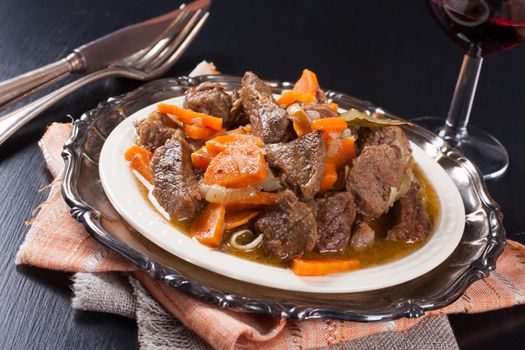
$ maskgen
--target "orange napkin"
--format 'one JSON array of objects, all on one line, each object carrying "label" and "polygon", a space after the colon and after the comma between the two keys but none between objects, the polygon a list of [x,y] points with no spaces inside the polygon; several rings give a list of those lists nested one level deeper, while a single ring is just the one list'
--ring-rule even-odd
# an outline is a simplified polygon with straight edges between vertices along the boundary
[{"label": "orange napkin", "polygon": [[[74,272],[135,271],[136,276],[154,297],[170,312],[214,347],[222,349],[245,348],[315,348],[332,345],[387,331],[404,331],[419,323],[421,319],[401,319],[393,322],[373,323],[361,323],[344,321],[324,320],[301,321],[287,320],[247,313],[241,313],[219,308],[193,298],[150,278],[122,257],[104,248],[88,235],[83,226],[70,216],[69,208],[63,200],[60,191],[63,163],[60,155],[64,141],[69,137],[71,125],[55,123],[49,127],[39,144],[48,167],[55,179],[51,185],[48,199],[40,205],[40,210],[32,222],[30,230],[16,257],[16,264],[29,264],[43,268]],[[508,307],[524,303],[525,285],[525,247],[517,242],[509,241],[498,263],[497,270],[492,272],[489,277],[474,283],[458,301],[443,309],[429,312],[427,317],[452,313],[473,313]]]}]

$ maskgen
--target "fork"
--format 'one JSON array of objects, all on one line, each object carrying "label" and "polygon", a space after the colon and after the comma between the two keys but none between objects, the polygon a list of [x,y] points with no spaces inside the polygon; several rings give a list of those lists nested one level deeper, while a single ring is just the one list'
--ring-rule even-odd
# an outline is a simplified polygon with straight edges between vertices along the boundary
[{"label": "fork", "polygon": [[143,81],[153,79],[162,75],[176,62],[191,43],[207,20],[209,13],[199,9],[192,14],[187,10],[183,9],[181,13],[168,27],[155,43],[146,48],[135,53],[124,59],[119,63],[104,69],[94,72],[68,84],[45,96],[19,109],[0,117],[0,146],[4,143],[14,132],[69,94],[95,81],[110,77],[121,77]]}]

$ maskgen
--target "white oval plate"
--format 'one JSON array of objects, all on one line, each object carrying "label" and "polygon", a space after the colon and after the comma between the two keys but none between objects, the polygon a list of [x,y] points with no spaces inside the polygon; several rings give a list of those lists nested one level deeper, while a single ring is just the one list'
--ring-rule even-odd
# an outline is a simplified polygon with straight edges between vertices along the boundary
[{"label": "white oval plate", "polygon": [[[304,292],[329,293],[339,293],[360,292],[388,287],[408,281],[429,272],[443,262],[454,250],[462,237],[465,221],[465,210],[458,190],[447,174],[436,161],[431,158],[420,148],[411,142],[413,153],[416,162],[422,169],[437,193],[441,206],[440,214],[431,237],[427,243],[418,250],[405,257],[390,263],[351,272],[318,277],[299,277],[289,270],[257,263],[208,248],[175,228],[147,203],[136,184],[133,174],[123,156],[124,152],[133,144],[136,138],[134,123],[144,118],[156,108],[155,104],[144,108],[130,116],[114,129],[104,144],[99,161],[99,169],[102,185],[111,203],[127,222],[148,239],[169,252],[191,263],[214,272],[236,279],[269,287]],[[176,97],[161,102],[182,105],[183,97]]]}]

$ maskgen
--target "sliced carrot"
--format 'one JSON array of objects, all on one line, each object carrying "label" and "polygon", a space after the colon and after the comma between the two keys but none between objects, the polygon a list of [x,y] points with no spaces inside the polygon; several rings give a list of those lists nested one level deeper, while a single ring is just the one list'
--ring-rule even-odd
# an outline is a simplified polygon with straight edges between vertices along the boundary
[{"label": "sliced carrot", "polygon": [[135,156],[139,154],[144,157],[145,160],[150,161],[152,157],[152,152],[144,148],[137,145],[133,145],[124,153],[124,157],[127,161],[131,161]]},{"label": "sliced carrot", "polygon": [[336,167],[334,163],[325,162],[324,167],[324,173],[321,182],[320,189],[318,190],[322,191],[326,190],[332,187],[333,185],[337,180],[337,176]]},{"label": "sliced carrot", "polygon": [[327,103],[323,105],[331,109],[336,112],[338,112],[339,107],[337,103]]},{"label": "sliced carrot", "polygon": [[329,148],[332,142],[340,140],[341,132],[327,131],[326,131],[321,133],[323,134],[321,135],[327,149]]},{"label": "sliced carrot", "polygon": [[209,151],[217,154],[225,149],[227,145],[235,142],[245,135],[241,134],[231,134],[227,135],[223,135],[217,136],[207,141],[206,140],[205,146],[208,150]]},{"label": "sliced carrot", "polygon": [[197,125],[209,128],[218,131],[222,131],[222,118],[211,116],[205,114],[192,111],[192,110],[181,108],[175,105],[170,105],[160,103],[162,104],[157,105],[157,110],[162,113],[171,114],[181,121],[186,124]]},{"label": "sliced carrot", "polygon": [[216,130],[196,125],[185,124],[184,127],[184,131],[186,136],[192,139],[199,140],[206,139],[212,136],[216,133]]},{"label": "sliced carrot", "polygon": [[312,130],[310,126],[305,123],[294,121],[293,124],[294,131],[295,131],[298,137],[301,137],[308,134],[308,133],[312,132]]},{"label": "sliced carrot", "polygon": [[288,91],[281,95],[281,97],[277,100],[277,104],[286,106],[287,107],[291,105],[296,102],[302,102],[306,104],[309,104],[315,102],[315,97],[313,94],[309,93],[305,93],[294,91]]},{"label": "sliced carrot", "polygon": [[217,131],[221,131],[223,130],[222,125],[223,120],[221,118],[210,116],[203,116],[202,122],[203,126],[204,126]]},{"label": "sliced carrot", "polygon": [[334,140],[325,132],[322,137],[327,145],[327,149],[329,149],[332,142],[337,142],[336,146],[337,148],[333,154],[326,156],[326,162],[335,164],[336,169],[340,169],[349,164],[355,156],[355,139],[352,137],[346,137],[343,139],[338,139]]},{"label": "sliced carrot", "polygon": [[317,131],[340,132],[344,131],[348,127],[344,118],[340,117],[336,117],[334,118],[325,118],[313,120],[311,124],[313,130]]},{"label": "sliced carrot", "polygon": [[339,146],[335,154],[331,156],[327,156],[327,162],[334,163],[337,170],[338,169],[342,169],[345,165],[349,165],[355,156],[355,140],[352,136],[339,140]]},{"label": "sliced carrot", "polygon": [[235,129],[234,129],[227,131],[227,134],[251,134],[253,130],[251,124],[246,124],[248,125],[241,126]]},{"label": "sliced carrot", "polygon": [[293,124],[294,131],[296,132],[297,136],[301,137],[307,134],[312,132],[311,123],[310,119],[306,112],[301,108],[293,108],[293,107],[288,110],[290,114]]},{"label": "sliced carrot", "polygon": [[200,242],[212,247],[218,247],[221,243],[224,230],[225,208],[223,205],[213,203],[209,203],[197,217],[193,223],[190,230],[190,234]]},{"label": "sliced carrot", "polygon": [[225,218],[225,230],[230,230],[245,224],[255,217],[260,213],[260,210],[234,210],[232,211],[227,211]]},{"label": "sliced carrot", "polygon": [[360,260],[352,259],[337,259],[315,260],[309,260],[298,258],[293,260],[291,269],[296,275],[303,276],[321,276],[333,273],[346,272],[361,268]]},{"label": "sliced carrot", "polygon": [[141,154],[137,154],[131,159],[130,163],[130,167],[135,170],[150,183],[153,183],[153,179],[152,172],[149,165],[149,160],[145,159],[145,157]]},{"label": "sliced carrot", "polygon": [[124,154],[124,158],[128,161],[130,161],[130,167],[135,170],[150,183],[153,183],[153,179],[151,170],[149,164],[152,157],[152,152],[144,148],[137,145],[132,145]]},{"label": "sliced carrot", "polygon": [[175,105],[170,105],[162,103],[161,103],[157,105],[157,111],[161,113],[170,114],[174,116],[179,120],[185,123],[189,122],[193,119],[197,117],[200,117],[200,113],[193,112],[193,111],[181,108]]},{"label": "sliced carrot", "polygon": [[293,90],[294,91],[302,93],[308,93],[314,96],[319,88],[318,80],[316,74],[308,69],[304,69],[300,78],[295,84]]},{"label": "sliced carrot", "polygon": [[205,170],[215,155],[216,154],[212,154],[205,148],[207,147],[203,147],[198,150],[192,153],[191,156],[192,164],[193,168],[197,168]]},{"label": "sliced carrot", "polygon": [[214,153],[218,153],[222,151],[229,145],[239,143],[243,143],[255,145],[261,148],[264,144],[263,141],[258,137],[252,135],[238,134],[229,134],[227,135],[223,135],[217,136],[207,141],[205,145],[209,152]]},{"label": "sliced carrot", "polygon": [[220,135],[208,140],[202,148],[192,153],[192,164],[194,168],[206,169],[213,158],[218,154],[224,150],[227,146],[235,144],[241,144],[243,143],[255,145],[261,148],[264,144],[260,138],[250,135],[233,133],[235,134]]},{"label": "sliced carrot", "polygon": [[266,178],[268,171],[268,167],[260,148],[255,145],[241,143],[243,144],[235,144],[231,145],[212,159],[204,175],[204,183],[208,185],[219,185],[230,188],[239,188],[262,183]]},{"label": "sliced carrot", "polygon": [[225,206],[229,209],[236,209],[259,208],[263,208],[267,206],[272,206],[278,204],[279,200],[279,195],[275,193],[265,192],[258,192],[255,196],[248,198],[240,200],[231,200],[225,203]]}]

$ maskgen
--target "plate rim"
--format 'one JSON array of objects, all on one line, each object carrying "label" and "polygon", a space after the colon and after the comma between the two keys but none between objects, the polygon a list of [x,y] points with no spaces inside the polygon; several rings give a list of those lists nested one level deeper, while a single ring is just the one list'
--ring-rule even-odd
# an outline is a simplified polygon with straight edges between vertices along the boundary
[{"label": "plate rim", "polygon": [[[428,311],[443,307],[458,299],[468,286],[489,274],[495,267],[497,258],[501,255],[505,244],[505,232],[502,222],[503,215],[499,206],[488,193],[479,171],[472,163],[438,136],[424,129],[417,127],[418,136],[423,137],[440,155],[457,163],[466,173],[470,182],[474,185],[477,197],[487,215],[487,242],[480,256],[470,264],[468,268],[459,275],[448,289],[446,295],[432,299],[412,299],[408,298],[400,300],[390,310],[377,310],[364,313],[350,309],[332,308],[320,308],[313,305],[297,305],[284,302],[268,302],[264,300],[252,299],[210,288],[181,275],[177,271],[158,262],[130,247],[106,232],[99,219],[99,213],[82,199],[78,190],[78,178],[82,156],[81,148],[89,128],[98,115],[115,110],[119,105],[137,98],[149,91],[155,91],[160,88],[177,87],[188,88],[207,81],[238,85],[241,78],[227,75],[212,75],[214,76],[185,77],[162,79],[148,83],[126,94],[111,98],[84,114],[73,123],[71,137],[65,143],[62,154],[65,164],[62,188],[62,193],[65,201],[70,207],[72,216],[84,225],[89,234],[101,244],[127,258],[152,277],[159,279],[168,285],[180,289],[186,293],[221,307],[260,313],[273,316],[305,320],[309,319],[328,318],[366,322],[386,321],[404,317],[420,317]],[[327,90],[328,96],[341,104],[352,104],[361,108],[381,112],[393,117],[393,115],[367,101],[361,100],[339,92]],[[286,82],[271,81],[270,86],[275,90],[289,89],[293,84]]]},{"label": "plate rim", "polygon": [[[278,289],[309,293],[346,293],[365,292],[395,286],[424,275],[443,263],[455,250],[461,239],[465,223],[465,211],[463,202],[456,186],[440,165],[413,142],[414,157],[419,159],[418,163],[435,189],[440,201],[440,211],[432,237],[420,248],[401,258],[391,262],[347,273],[313,278],[298,278],[291,271],[254,262],[224,253],[203,246],[167,222],[148,205],[141,203],[135,204],[139,196],[144,200],[141,194],[132,190],[127,200],[122,200],[119,195],[127,191],[120,186],[133,186],[135,182],[119,152],[132,145],[133,141],[127,139],[134,131],[132,124],[147,117],[157,103],[181,103],[182,95],[153,103],[134,112],[112,130],[104,143],[100,155],[98,168],[102,186],[110,202],[120,215],[144,237],[165,250],[188,262],[215,273],[249,283]],[[243,269],[236,269],[236,264],[244,264]],[[132,210],[136,215],[131,215]],[[130,197],[133,203],[129,203]]]}]

